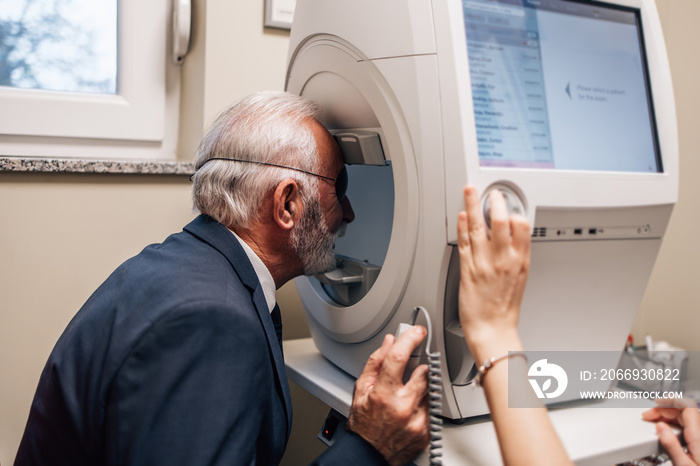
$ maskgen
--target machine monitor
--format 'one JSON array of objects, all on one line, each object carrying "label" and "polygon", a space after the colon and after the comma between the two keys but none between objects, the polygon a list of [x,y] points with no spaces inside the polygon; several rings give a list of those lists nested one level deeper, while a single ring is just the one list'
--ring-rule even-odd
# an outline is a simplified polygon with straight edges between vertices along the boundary
[{"label": "machine monitor", "polygon": [[348,196],[357,217],[336,245],[340,268],[324,276],[298,278],[296,283],[314,342],[321,353],[341,369],[357,377],[370,353],[420,305],[428,310],[434,331],[432,350],[442,353],[443,415],[462,419],[488,412],[481,389],[474,384],[475,364],[464,340],[457,310],[459,271],[456,249],[457,215],[463,208],[462,189],[467,183],[477,187],[485,202],[491,189],[503,190],[511,210],[525,215],[533,226],[531,270],[519,323],[520,335],[526,350],[622,350],[650,275],[677,197],[678,151],[674,101],[669,66],[654,0],[428,0],[424,1],[328,0],[298,0],[291,34],[286,89],[317,102],[324,110],[323,123],[335,134],[349,168]]},{"label": "machine monitor", "polygon": [[523,168],[641,172],[661,172],[639,13],[629,8],[556,0],[545,0],[534,2],[496,2],[485,0],[464,1],[464,16],[480,165]]}]

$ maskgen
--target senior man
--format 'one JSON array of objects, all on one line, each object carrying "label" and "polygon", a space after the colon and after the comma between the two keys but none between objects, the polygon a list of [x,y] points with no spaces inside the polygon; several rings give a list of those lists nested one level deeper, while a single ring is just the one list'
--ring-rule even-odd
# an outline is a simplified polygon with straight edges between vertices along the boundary
[{"label": "senior man", "polygon": [[[334,268],[333,242],[355,215],[345,194],[347,175],[337,143],[318,121],[318,108],[297,96],[281,93],[260,93],[245,98],[224,111],[204,136],[197,151],[193,188],[194,205],[201,215],[162,243],[149,246],[119,267],[86,302],[59,339],[42,374],[15,464],[99,465],[103,464],[270,465],[280,463],[291,429],[291,400],[282,356],[280,311],[275,302],[275,290],[296,276],[326,271]],[[419,327],[394,342],[392,336],[372,355],[356,385],[347,432],[315,462],[319,464],[402,464],[414,458],[427,444],[426,367],[419,367],[404,386],[400,377],[410,354],[426,333]]]}]

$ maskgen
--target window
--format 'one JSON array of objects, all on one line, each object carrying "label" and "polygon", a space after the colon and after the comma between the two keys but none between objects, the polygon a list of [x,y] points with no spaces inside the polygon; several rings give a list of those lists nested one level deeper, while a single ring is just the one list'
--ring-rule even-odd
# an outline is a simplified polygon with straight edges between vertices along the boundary
[{"label": "window", "polygon": [[[0,155],[103,158],[174,158],[175,141],[166,141],[166,134],[177,134],[177,110],[179,98],[179,67],[166,59],[169,4],[166,0],[0,0],[0,106]],[[166,92],[166,72],[170,89]],[[173,116],[166,121],[166,113]]]},{"label": "window", "polygon": [[116,93],[117,69],[117,0],[94,2],[90,0],[30,0],[9,2],[5,0],[0,15],[0,41],[3,50],[0,56],[0,85],[17,88],[77,92]]}]

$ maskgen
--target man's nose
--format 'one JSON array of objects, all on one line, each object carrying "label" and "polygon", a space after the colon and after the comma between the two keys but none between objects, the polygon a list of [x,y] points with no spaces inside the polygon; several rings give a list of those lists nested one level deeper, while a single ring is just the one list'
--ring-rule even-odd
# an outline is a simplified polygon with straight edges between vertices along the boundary
[{"label": "man's nose", "polygon": [[353,222],[355,218],[355,214],[350,202],[346,195],[341,201],[341,205],[343,210],[343,221],[349,223]]}]

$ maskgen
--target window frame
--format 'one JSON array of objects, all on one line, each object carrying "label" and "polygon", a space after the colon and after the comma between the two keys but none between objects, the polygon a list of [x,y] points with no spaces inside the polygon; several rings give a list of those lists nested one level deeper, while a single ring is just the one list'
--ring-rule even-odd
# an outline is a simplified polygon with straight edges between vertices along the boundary
[{"label": "window frame", "polygon": [[17,156],[113,158],[175,158],[175,141],[166,142],[166,135],[177,134],[177,111],[179,107],[179,67],[166,60],[171,8],[168,1],[118,0],[118,50],[117,93],[113,95],[54,91],[0,87],[0,104],[4,110],[0,114],[0,155]]}]

